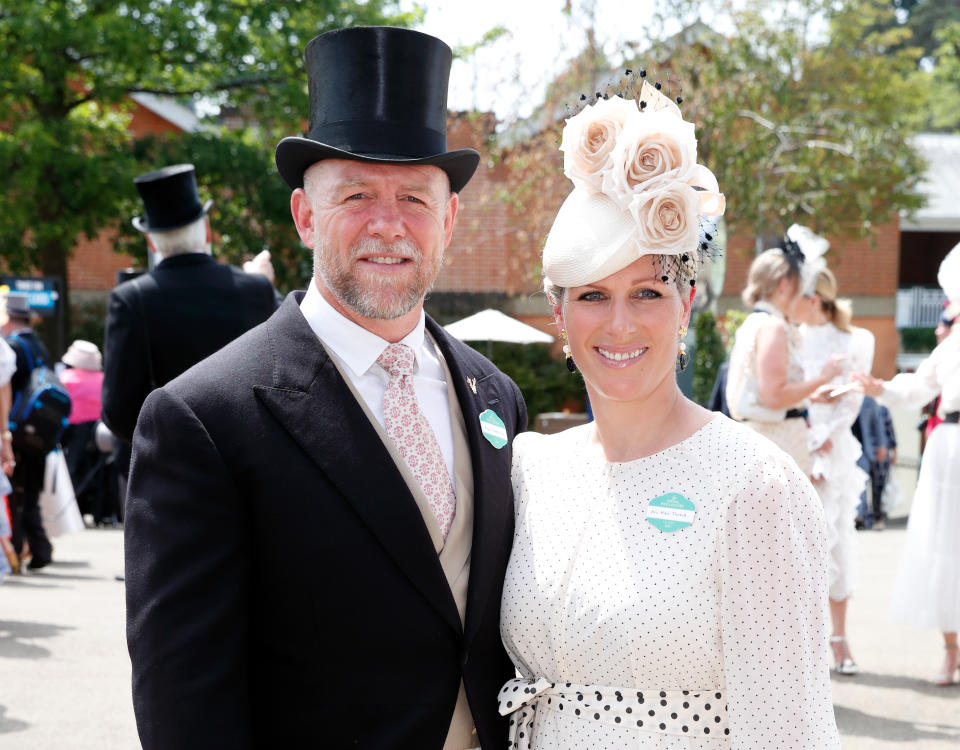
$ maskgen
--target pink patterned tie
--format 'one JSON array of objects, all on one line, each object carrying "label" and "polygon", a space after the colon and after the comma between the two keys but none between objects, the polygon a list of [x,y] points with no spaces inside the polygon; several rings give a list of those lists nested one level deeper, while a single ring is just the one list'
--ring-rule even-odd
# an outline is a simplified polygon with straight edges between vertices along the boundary
[{"label": "pink patterned tie", "polygon": [[399,450],[428,499],[431,509],[440,525],[444,540],[449,532],[455,513],[455,496],[453,486],[437,439],[428,421],[418,405],[412,379],[414,356],[412,349],[405,344],[395,343],[389,345],[376,361],[389,375],[389,380],[384,396],[383,407],[386,432]]}]

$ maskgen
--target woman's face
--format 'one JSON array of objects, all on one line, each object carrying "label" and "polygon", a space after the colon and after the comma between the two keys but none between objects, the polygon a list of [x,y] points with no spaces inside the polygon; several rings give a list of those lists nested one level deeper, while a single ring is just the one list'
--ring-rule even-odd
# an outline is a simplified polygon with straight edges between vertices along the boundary
[{"label": "woman's face", "polygon": [[815,294],[810,296],[799,294],[792,301],[790,307],[788,308],[786,316],[791,323],[814,325],[819,322],[818,312],[821,308],[821,301],[819,296]]},{"label": "woman's face", "polygon": [[654,394],[665,393],[676,387],[674,372],[679,342],[679,328],[689,322],[693,288],[687,298],[682,298],[672,277],[663,282],[663,274],[651,256],[646,256],[605,279],[588,285],[568,288],[560,305],[554,311],[558,326],[566,330],[573,357],[584,378],[593,402],[602,399],[621,402],[643,400]]}]

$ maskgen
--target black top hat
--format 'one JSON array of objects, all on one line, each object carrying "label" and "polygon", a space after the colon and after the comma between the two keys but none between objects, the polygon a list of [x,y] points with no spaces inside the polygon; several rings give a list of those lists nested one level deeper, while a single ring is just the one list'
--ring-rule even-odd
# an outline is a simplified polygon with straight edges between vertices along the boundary
[{"label": "black top hat", "polygon": [[146,214],[146,220],[139,216],[132,219],[133,227],[142,232],[160,232],[173,230],[190,224],[207,213],[214,201],[210,200],[201,205],[198,194],[194,165],[190,164],[176,164],[135,177],[134,182],[143,202]]},{"label": "black top hat", "polygon": [[303,173],[311,165],[328,157],[376,163],[411,165],[434,165],[446,171],[453,192],[461,191],[479,164],[479,154],[473,149],[446,151],[447,91],[452,52],[443,41],[420,32],[392,27],[352,27],[323,33],[310,41],[305,52],[310,104],[308,137],[286,137],[276,148],[276,164],[281,175],[292,189],[303,186]]}]

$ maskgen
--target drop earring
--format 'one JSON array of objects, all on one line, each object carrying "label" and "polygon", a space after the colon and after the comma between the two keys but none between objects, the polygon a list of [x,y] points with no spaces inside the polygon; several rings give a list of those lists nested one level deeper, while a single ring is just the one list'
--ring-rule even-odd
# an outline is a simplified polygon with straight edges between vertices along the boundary
[{"label": "drop earring", "polygon": [[679,330],[679,336],[680,340],[678,350],[676,369],[681,372],[685,371],[689,363],[689,357],[686,350],[686,345],[683,340],[686,335],[688,330],[686,326],[681,326]]},{"label": "drop earring", "polygon": [[562,350],[564,354],[566,367],[571,374],[576,373],[577,371],[576,365],[573,359],[571,349],[565,329],[561,328],[560,334],[563,345]]}]

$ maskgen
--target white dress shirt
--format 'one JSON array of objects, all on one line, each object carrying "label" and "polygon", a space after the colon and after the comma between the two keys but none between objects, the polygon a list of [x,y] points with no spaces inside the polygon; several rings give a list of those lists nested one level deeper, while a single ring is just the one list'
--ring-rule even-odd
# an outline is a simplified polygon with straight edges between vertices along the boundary
[{"label": "white dress shirt", "polygon": [[[389,378],[387,373],[376,361],[390,343],[345,317],[325,300],[312,279],[300,306],[301,312],[326,349],[337,361],[380,424],[384,426],[383,399]],[[417,326],[399,342],[411,347],[415,357],[413,383],[418,403],[436,436],[454,487],[454,448],[445,370],[435,344],[425,331],[425,314],[421,311]]]}]

